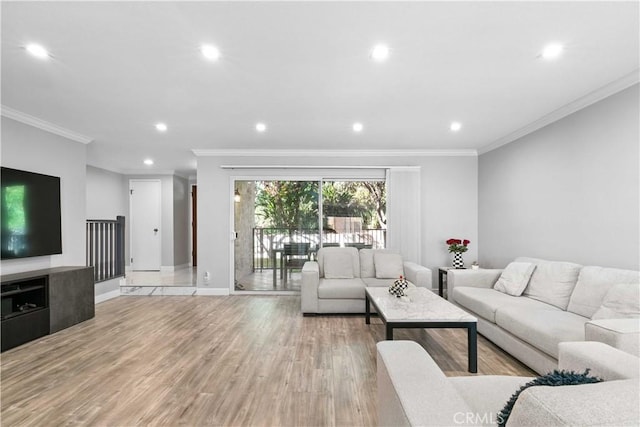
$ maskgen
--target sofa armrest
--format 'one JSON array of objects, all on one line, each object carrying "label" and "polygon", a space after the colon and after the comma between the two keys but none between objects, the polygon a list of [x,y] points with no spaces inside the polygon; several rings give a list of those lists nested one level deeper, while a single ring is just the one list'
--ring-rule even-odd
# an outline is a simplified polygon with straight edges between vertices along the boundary
[{"label": "sofa armrest", "polygon": [[378,426],[441,426],[456,425],[456,416],[472,412],[467,404],[426,351],[418,344],[412,341],[382,341],[377,344],[377,352]]},{"label": "sofa armrest", "polygon": [[424,287],[428,289],[432,289],[432,273],[430,269],[413,262],[404,261],[404,269],[405,275],[408,280],[415,285],[419,287]]},{"label": "sofa armrest", "polygon": [[463,269],[450,269],[447,273],[447,291],[448,299],[452,299],[453,290],[456,286],[465,287],[492,288],[493,286],[500,276],[503,270],[501,269],[477,269],[479,270]]},{"label": "sofa armrest", "polygon": [[567,370],[581,372],[588,368],[590,369],[590,374],[608,380],[627,379],[640,377],[640,358],[610,346],[601,342],[589,341],[583,341],[581,342],[561,342],[559,345],[559,353],[558,366],[560,370]]},{"label": "sofa armrest", "polygon": [[301,297],[301,309],[302,313],[318,313],[318,287],[320,279],[319,272],[319,267],[317,261],[308,261],[303,265],[302,272]]},{"label": "sofa armrest", "polygon": [[634,355],[640,357],[640,319],[628,318],[623,319],[605,319],[591,320],[585,324],[585,340],[590,341],[599,341]]}]

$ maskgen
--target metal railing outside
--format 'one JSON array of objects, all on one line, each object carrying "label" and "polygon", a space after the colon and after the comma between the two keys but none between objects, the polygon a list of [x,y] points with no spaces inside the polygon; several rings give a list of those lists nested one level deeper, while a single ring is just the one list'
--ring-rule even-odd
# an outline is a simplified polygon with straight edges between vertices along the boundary
[{"label": "metal railing outside", "polygon": [[325,245],[337,246],[362,245],[376,249],[386,248],[386,229],[363,229],[359,232],[349,233],[339,233],[332,231],[323,231],[321,242],[319,229],[280,228],[267,228],[255,227],[253,231],[253,271],[260,271],[273,268],[271,255],[273,249],[280,248],[286,243],[309,243],[312,248],[316,249]]},{"label": "metal railing outside", "polygon": [[95,282],[100,282],[123,276],[125,275],[125,216],[119,216],[114,220],[86,220],[86,265],[94,267],[94,278]]}]

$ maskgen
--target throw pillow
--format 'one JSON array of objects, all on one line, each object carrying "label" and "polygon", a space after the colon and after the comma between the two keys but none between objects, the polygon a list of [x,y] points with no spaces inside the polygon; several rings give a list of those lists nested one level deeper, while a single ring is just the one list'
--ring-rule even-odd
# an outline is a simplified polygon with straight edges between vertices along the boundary
[{"label": "throw pillow", "polygon": [[576,385],[603,382],[601,378],[589,376],[590,369],[586,369],[584,373],[577,373],[573,371],[561,371],[555,370],[548,374],[538,377],[524,385],[512,395],[510,399],[502,410],[498,415],[497,419],[499,427],[504,427],[519,396],[526,389],[533,386],[555,386]]},{"label": "throw pillow", "polygon": [[399,276],[404,275],[403,264],[402,258],[400,254],[392,253],[376,252],[374,255],[374,263],[376,274],[376,278],[381,279],[397,279]]},{"label": "throw pillow", "polygon": [[324,255],[324,260],[323,264],[324,270],[324,277],[328,279],[354,279],[352,256],[346,256],[342,251],[327,251]]},{"label": "throw pillow", "polygon": [[628,318],[640,318],[640,284],[618,284],[611,287],[605,295],[602,304],[597,311],[593,314],[592,319],[605,319]]},{"label": "throw pillow", "polygon": [[532,274],[536,267],[534,263],[520,262],[511,262],[503,271],[497,282],[495,284],[493,289],[514,296],[520,296],[528,284]]}]

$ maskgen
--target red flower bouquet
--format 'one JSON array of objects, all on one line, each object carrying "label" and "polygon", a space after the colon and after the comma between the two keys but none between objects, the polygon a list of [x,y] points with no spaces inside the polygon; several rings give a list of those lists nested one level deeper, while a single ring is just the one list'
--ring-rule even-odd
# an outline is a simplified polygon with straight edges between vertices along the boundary
[{"label": "red flower bouquet", "polygon": [[447,246],[448,244],[448,249],[450,253],[462,253],[467,251],[468,249],[468,245],[471,241],[464,239],[465,240],[451,238],[446,241]]}]

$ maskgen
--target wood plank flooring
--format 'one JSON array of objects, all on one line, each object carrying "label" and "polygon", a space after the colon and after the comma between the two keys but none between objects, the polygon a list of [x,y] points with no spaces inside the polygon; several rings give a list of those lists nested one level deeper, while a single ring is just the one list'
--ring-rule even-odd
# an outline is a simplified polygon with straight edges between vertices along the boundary
[{"label": "wood plank flooring", "polygon": [[[384,328],[380,319],[374,318],[371,325],[365,325],[363,316],[329,316],[303,317],[300,313],[300,296],[160,297],[139,297],[127,296],[107,301],[96,306],[96,318],[1,354],[1,426],[121,426],[144,425],[187,426],[376,426],[376,342],[384,339]],[[467,375],[466,333],[461,330],[407,330],[395,330],[395,339],[413,339],[427,348],[447,375]],[[484,339],[479,337],[479,374],[534,375],[531,371]]]}]

